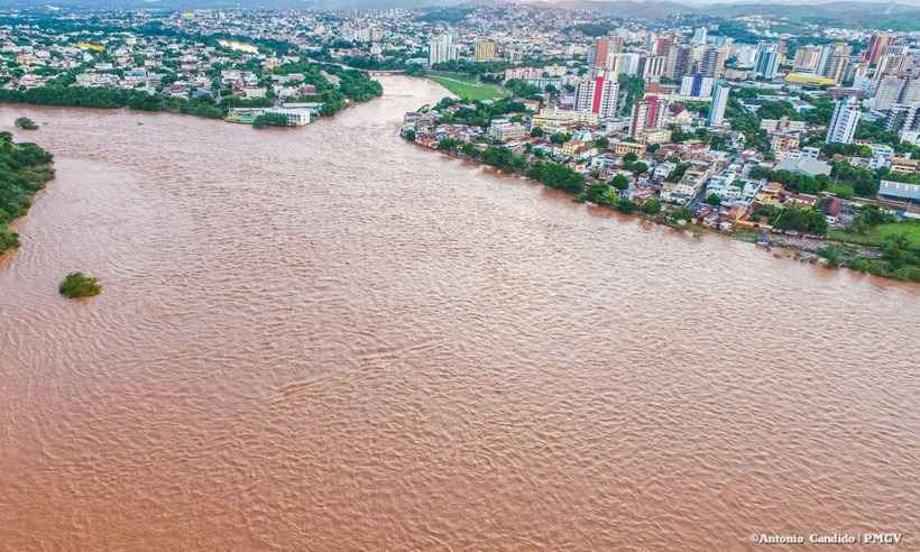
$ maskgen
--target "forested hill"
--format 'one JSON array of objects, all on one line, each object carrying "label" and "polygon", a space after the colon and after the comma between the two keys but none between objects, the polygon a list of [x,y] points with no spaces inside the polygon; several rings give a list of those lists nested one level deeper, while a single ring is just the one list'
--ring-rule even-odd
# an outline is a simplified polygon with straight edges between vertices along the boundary
[{"label": "forested hill", "polygon": [[45,183],[53,177],[52,155],[35,144],[29,143],[14,143],[10,132],[0,132],[0,254],[19,245],[18,235],[8,228],[8,223],[14,219],[25,214],[31,205],[31,200],[35,193],[44,187]]}]

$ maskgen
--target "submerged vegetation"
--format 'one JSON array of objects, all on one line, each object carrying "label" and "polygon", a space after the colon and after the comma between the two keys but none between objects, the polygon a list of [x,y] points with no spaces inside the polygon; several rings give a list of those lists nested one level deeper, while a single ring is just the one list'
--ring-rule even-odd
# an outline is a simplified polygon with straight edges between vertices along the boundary
[{"label": "submerged vegetation", "polygon": [[15,120],[14,125],[18,128],[25,130],[35,130],[39,128],[37,124],[28,117],[20,117]]},{"label": "submerged vegetation", "polygon": [[258,116],[257,116],[253,123],[253,127],[258,129],[270,126],[275,126],[284,127],[288,126],[287,118],[285,115],[276,113],[264,113]]},{"label": "submerged vegetation", "polygon": [[101,293],[102,289],[96,278],[81,272],[72,272],[65,277],[64,281],[60,284],[59,289],[60,294],[70,298],[78,298],[95,296]]}]

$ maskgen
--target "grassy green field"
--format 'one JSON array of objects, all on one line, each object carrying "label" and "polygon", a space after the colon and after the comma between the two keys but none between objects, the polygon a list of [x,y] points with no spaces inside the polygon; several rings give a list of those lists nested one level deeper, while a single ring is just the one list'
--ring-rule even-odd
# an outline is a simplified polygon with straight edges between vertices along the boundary
[{"label": "grassy green field", "polygon": [[888,237],[899,235],[904,235],[909,241],[912,247],[920,248],[920,221],[910,221],[912,222],[891,223],[883,224],[873,228],[867,234],[859,234],[852,232],[841,230],[832,230],[829,235],[831,239],[873,246],[879,245]]},{"label": "grassy green field", "polygon": [[467,75],[456,73],[438,73],[434,74],[430,74],[429,78],[442,85],[455,95],[465,100],[487,100],[498,99],[507,96],[508,92],[503,88],[494,84],[480,82],[476,79]]}]

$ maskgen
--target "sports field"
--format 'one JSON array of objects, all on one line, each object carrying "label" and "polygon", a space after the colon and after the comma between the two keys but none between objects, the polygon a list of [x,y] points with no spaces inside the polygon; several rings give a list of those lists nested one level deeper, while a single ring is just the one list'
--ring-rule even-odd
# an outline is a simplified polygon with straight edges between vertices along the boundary
[{"label": "sports field", "polygon": [[495,84],[479,82],[476,78],[467,75],[456,73],[439,73],[435,74],[430,74],[429,78],[442,85],[455,95],[465,100],[487,100],[498,99],[507,96],[508,92],[503,88]]}]

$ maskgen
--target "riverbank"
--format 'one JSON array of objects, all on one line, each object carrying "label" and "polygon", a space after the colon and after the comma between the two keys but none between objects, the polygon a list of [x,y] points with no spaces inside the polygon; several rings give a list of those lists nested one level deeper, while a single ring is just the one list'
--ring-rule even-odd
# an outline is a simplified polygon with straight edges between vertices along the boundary
[{"label": "riverbank", "polygon": [[920,267],[909,244],[887,242],[883,245],[859,244],[823,236],[815,236],[775,229],[767,225],[724,228],[712,227],[696,217],[685,207],[668,207],[656,198],[650,198],[640,203],[621,197],[617,189],[601,181],[589,182],[586,178],[565,165],[544,161],[530,163],[523,157],[514,155],[508,149],[490,147],[483,151],[469,144],[449,143],[424,144],[416,142],[414,134],[402,132],[403,138],[425,149],[438,151],[451,157],[494,167],[501,171],[526,177],[533,181],[572,195],[574,200],[632,215],[669,227],[686,229],[694,233],[708,232],[755,244],[768,250],[775,249],[786,252],[781,255],[812,264],[820,263],[832,268],[848,268],[855,271],[901,281],[920,282]]},{"label": "riverbank", "polygon": [[27,213],[32,203],[32,197],[44,187],[46,183],[54,177],[53,158],[51,154],[33,143],[14,143],[10,133],[4,131],[0,136],[0,256],[8,251],[19,247],[20,243],[18,234],[9,228],[9,223]]},{"label": "riverbank", "polygon": [[[69,46],[54,54],[54,62],[30,63],[10,59],[10,78],[0,93],[0,103],[97,108],[127,108],[139,111],[176,113],[215,119],[227,118],[234,108],[269,109],[285,103],[312,104],[311,115],[331,116],[352,102],[359,103],[382,95],[381,86],[364,71],[351,70],[334,63],[303,62],[299,47],[287,41],[262,37],[249,37],[206,29],[189,29],[163,22],[140,25],[123,21],[124,27],[92,24],[75,26],[68,18],[25,15],[11,23],[15,27],[30,28],[30,40],[36,44],[52,44],[65,35]],[[298,126],[302,114],[290,113],[288,126]],[[120,35],[130,31],[132,39],[123,41]]]},{"label": "riverbank", "polygon": [[[269,109],[275,105],[268,99],[244,100],[238,98],[218,103],[202,99],[183,99],[123,89],[72,87],[41,87],[25,90],[0,90],[0,104],[18,104],[39,106],[72,107],[103,109],[128,109],[140,112],[164,112],[213,119],[222,119],[229,122],[228,117],[233,108]],[[355,71],[339,77],[344,85],[342,90],[335,88],[317,97],[318,102],[323,108],[316,110],[316,114],[323,117],[330,117],[352,105],[363,103],[381,96],[383,92],[381,85],[363,73]],[[351,75],[357,72],[360,76]]]}]

